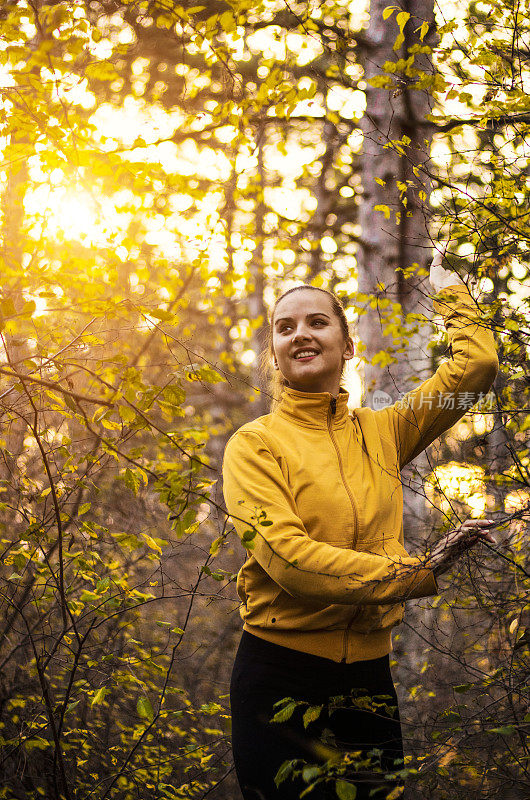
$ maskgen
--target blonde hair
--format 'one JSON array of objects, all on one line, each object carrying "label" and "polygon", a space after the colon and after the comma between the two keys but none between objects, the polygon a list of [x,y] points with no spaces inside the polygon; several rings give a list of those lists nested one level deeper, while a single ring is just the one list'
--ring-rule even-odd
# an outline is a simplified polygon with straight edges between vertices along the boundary
[{"label": "blonde hair", "polygon": [[333,293],[325,289],[306,284],[301,284],[288,290],[276,299],[272,311],[267,333],[266,346],[260,357],[260,372],[263,384],[266,386],[271,397],[271,405],[273,409],[280,400],[284,387],[288,385],[284,377],[279,370],[272,368],[272,362],[274,357],[273,336],[274,317],[278,305],[283,298],[297,291],[304,290],[317,291],[327,296],[330,300],[333,313],[339,320],[345,342],[349,337],[349,328],[345,310],[339,298]]}]

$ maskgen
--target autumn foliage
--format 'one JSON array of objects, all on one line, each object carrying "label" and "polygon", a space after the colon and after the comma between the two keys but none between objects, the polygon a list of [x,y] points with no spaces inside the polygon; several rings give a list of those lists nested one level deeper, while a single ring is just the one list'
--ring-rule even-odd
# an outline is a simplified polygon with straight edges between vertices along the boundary
[{"label": "autumn foliage", "polygon": [[[528,13],[508,2],[462,2],[435,11],[425,5],[373,8],[392,37],[391,57],[381,63],[365,35],[369,11],[342,0],[317,4],[238,0],[186,7],[165,1],[79,0],[8,0],[0,10],[1,141],[0,362],[0,609],[0,797],[78,800],[235,797],[229,742],[228,680],[240,625],[233,579],[244,554],[222,507],[217,483],[223,444],[231,430],[269,406],[257,367],[267,311],[276,290],[303,279],[333,289],[346,299],[351,323],[369,314],[393,344],[369,358],[381,370],[405,353],[411,329],[425,322],[424,306],[405,310],[393,294],[396,286],[426,293],[424,262],[400,260],[395,286],[382,283],[370,294],[358,291],[358,255],[365,244],[359,219],[363,201],[360,169],[368,60],[378,64],[369,84],[392,103],[424,93],[431,107],[411,137],[377,132],[379,146],[412,169],[413,181],[389,173],[381,186],[391,200],[371,207],[373,225],[402,227],[413,204],[434,239],[449,243],[449,264],[480,291],[484,321],[496,334],[502,367],[489,408],[472,411],[431,451],[421,490],[425,495],[425,535],[431,541],[458,519],[487,512],[499,521],[498,545],[468,556],[438,599],[421,610],[422,627],[400,628],[395,645],[411,654],[398,668],[411,791],[421,798],[522,798],[530,792],[528,757],[529,579],[526,549],[530,496],[528,343],[530,223],[527,208],[529,174]],[[344,797],[354,797],[337,764],[329,764],[325,776]],[[443,345],[428,355],[429,363],[446,356]],[[307,787],[324,773],[307,771]]]}]

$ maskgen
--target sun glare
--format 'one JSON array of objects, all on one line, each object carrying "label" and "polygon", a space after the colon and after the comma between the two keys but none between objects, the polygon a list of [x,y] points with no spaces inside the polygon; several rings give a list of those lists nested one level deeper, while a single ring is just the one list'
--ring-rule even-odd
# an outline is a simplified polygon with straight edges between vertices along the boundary
[{"label": "sun glare", "polygon": [[84,197],[66,192],[61,199],[55,202],[52,216],[50,220],[51,228],[55,228],[55,233],[63,232],[66,238],[93,241],[99,232],[96,215],[88,199]]},{"label": "sun glare", "polygon": [[455,500],[466,504],[469,508],[472,517],[479,517],[486,511],[487,497],[484,482],[485,473],[482,468],[453,461],[435,468],[426,483],[425,488],[428,498],[445,513],[450,514],[452,509],[451,501]]},{"label": "sun glare", "polygon": [[28,215],[34,216],[36,232],[43,224],[48,235],[58,240],[77,241],[86,246],[104,246],[111,243],[115,232],[124,228],[124,221],[116,211],[114,204],[107,198],[95,197],[84,191],[75,191],[62,187],[56,187],[51,189],[47,186],[41,186],[26,195],[25,202],[25,210]]}]

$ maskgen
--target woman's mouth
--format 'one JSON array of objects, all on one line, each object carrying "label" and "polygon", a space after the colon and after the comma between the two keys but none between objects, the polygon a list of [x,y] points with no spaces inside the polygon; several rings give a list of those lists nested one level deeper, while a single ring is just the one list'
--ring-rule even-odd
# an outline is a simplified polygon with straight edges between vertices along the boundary
[{"label": "woman's mouth", "polygon": [[294,354],[293,359],[300,361],[308,361],[312,359],[318,355],[318,352],[313,350],[304,350],[298,352]]}]

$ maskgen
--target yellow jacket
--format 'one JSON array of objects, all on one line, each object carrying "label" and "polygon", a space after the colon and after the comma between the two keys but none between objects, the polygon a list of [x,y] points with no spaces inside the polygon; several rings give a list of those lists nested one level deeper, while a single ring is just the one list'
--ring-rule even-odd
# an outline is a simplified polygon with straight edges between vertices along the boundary
[{"label": "yellow jacket", "polygon": [[347,393],[342,391],[336,401],[329,393],[303,393],[286,387],[276,410],[243,426],[230,438],[225,451],[223,470],[225,502],[236,529],[250,553],[238,576],[237,584],[245,630],[274,643],[334,660],[349,662],[380,657],[390,652],[390,629],[403,619],[403,600],[437,594],[436,580],[425,559],[409,556],[403,546],[401,469],[443,432],[452,426],[491,386],[498,368],[493,336],[487,327],[481,327],[477,308],[464,285],[443,290],[435,303],[435,311],[444,315],[453,357],[442,364],[433,376],[394,405],[378,411],[363,407],[348,415]]}]

